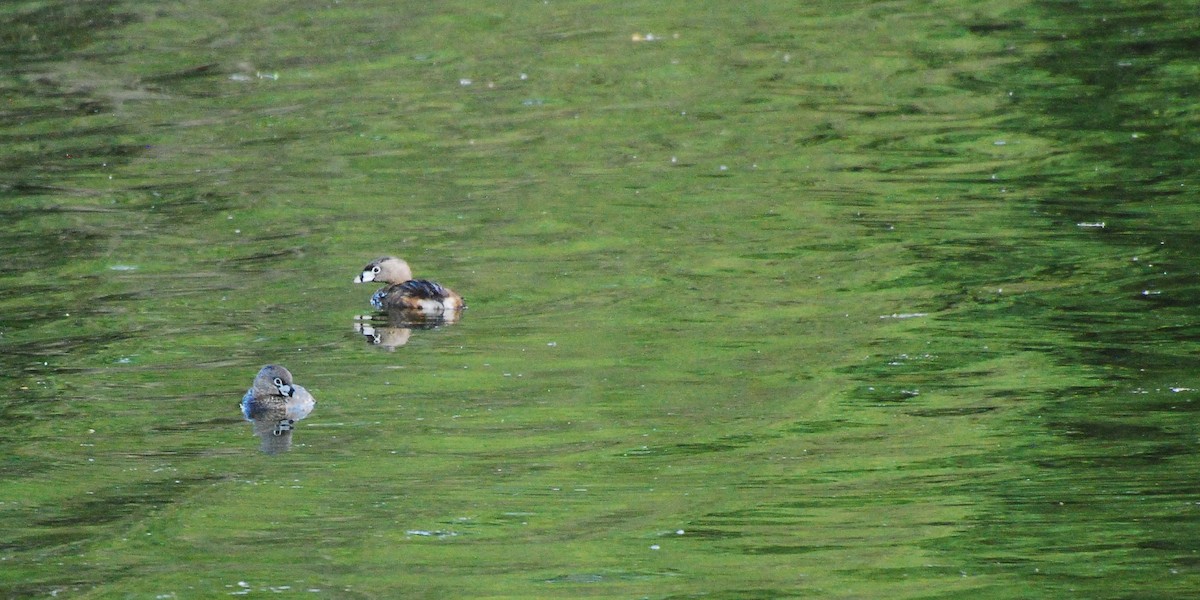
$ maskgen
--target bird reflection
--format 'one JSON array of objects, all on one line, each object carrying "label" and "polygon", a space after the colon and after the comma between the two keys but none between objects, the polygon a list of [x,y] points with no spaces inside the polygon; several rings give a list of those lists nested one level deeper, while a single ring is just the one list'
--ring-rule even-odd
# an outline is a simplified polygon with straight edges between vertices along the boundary
[{"label": "bird reflection", "polygon": [[457,322],[461,314],[459,311],[451,311],[440,314],[431,314],[419,310],[393,309],[379,316],[362,315],[355,318],[354,331],[364,336],[368,343],[392,351],[406,344],[414,330],[431,330]]},{"label": "bird reflection", "polygon": [[315,399],[306,389],[293,383],[292,375],[288,369],[277,365],[265,365],[258,373],[251,387],[242,398],[241,407],[244,417],[251,422],[254,434],[261,438],[261,451],[271,454],[287,451],[291,448],[293,430],[296,422],[308,416],[315,406]]}]

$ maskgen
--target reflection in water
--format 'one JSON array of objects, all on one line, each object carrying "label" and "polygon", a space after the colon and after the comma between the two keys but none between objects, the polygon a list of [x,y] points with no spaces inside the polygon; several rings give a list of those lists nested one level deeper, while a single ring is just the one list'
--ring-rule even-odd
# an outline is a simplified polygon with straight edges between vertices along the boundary
[{"label": "reflection in water", "polygon": [[241,403],[242,412],[246,419],[252,422],[254,433],[262,439],[261,451],[271,454],[290,450],[295,422],[303,419],[309,415],[315,406],[315,399],[306,389],[293,383],[291,372],[282,366],[266,365],[258,373],[251,387],[244,396]]},{"label": "reflection in water", "polygon": [[391,351],[407,343],[412,332],[410,328],[392,327],[377,327],[357,321],[354,325],[355,332],[363,335],[370,344],[379,346]]},{"label": "reflection in water", "polygon": [[368,343],[393,351],[407,343],[414,329],[429,330],[452,324],[458,321],[462,311],[450,311],[438,314],[431,314],[418,310],[393,309],[380,316],[361,315],[357,317],[353,326],[355,332],[364,336]]}]

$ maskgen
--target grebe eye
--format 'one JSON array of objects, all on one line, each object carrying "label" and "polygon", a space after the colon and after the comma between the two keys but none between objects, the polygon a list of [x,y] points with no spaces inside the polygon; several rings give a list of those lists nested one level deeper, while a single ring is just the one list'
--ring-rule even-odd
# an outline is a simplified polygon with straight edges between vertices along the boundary
[{"label": "grebe eye", "polygon": [[277,386],[282,386],[284,385],[282,380],[278,377],[274,379],[273,383]]},{"label": "grebe eye", "polygon": [[376,274],[380,272],[380,267],[378,266],[374,266],[372,269],[372,273],[376,273]]}]

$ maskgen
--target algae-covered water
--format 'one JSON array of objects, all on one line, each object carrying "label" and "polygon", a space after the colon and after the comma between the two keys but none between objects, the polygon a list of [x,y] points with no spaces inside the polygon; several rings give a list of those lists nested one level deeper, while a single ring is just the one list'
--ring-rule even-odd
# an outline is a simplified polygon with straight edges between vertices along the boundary
[{"label": "algae-covered water", "polygon": [[[1200,591],[1200,379],[1194,367],[1200,331],[1196,178],[1200,4],[1133,2],[378,2],[9,2],[0,7],[0,588],[2,597],[163,598],[288,595],[339,598],[1184,598]],[[372,286],[351,283],[366,262],[389,253],[464,295],[470,308],[455,322],[397,323],[371,312]],[[260,366],[285,364],[318,403],[281,441],[257,437],[237,405]]]}]

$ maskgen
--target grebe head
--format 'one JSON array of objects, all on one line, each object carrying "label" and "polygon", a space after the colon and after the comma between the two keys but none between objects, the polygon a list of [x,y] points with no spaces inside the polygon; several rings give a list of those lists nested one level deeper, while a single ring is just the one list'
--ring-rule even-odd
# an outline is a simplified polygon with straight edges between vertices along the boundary
[{"label": "grebe head", "polygon": [[402,283],[412,279],[412,273],[407,261],[394,257],[389,256],[376,259],[364,267],[361,273],[354,279],[355,283],[377,282],[386,283]]}]

